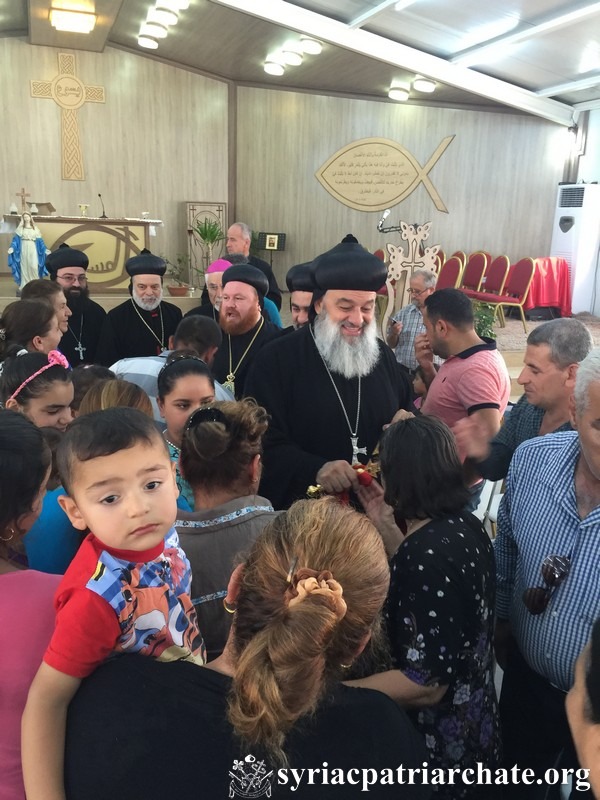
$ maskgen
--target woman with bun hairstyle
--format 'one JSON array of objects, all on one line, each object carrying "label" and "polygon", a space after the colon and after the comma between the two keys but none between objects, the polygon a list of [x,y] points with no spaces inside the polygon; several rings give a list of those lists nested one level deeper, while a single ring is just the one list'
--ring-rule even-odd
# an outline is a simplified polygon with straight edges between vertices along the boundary
[{"label": "woman with bun hairstyle", "polygon": [[70,405],[73,399],[73,387],[69,365],[65,357],[58,351],[52,350],[47,355],[40,353],[25,353],[7,358],[2,364],[2,371],[0,375],[0,402],[5,409],[16,411],[24,415],[39,427],[54,427],[64,431],[72,419]]},{"label": "woman with bun hairstyle", "polygon": [[46,354],[57,348],[62,338],[56,314],[52,306],[40,300],[21,300],[9,304],[4,310],[0,318],[0,361],[22,349],[28,352],[38,352]]},{"label": "woman with bun hairstyle", "polygon": [[172,461],[177,464],[176,479],[181,497],[187,502],[187,507],[178,503],[178,506],[191,511],[194,507],[193,493],[188,483],[182,478],[179,468],[179,461],[182,435],[189,416],[198,408],[213,403],[215,398],[214,378],[207,364],[195,354],[189,351],[175,351],[168,357],[165,365],[158,374],[157,383],[157,405],[166,425],[164,435]]},{"label": "woman with bun hairstyle", "polygon": [[226,642],[231,621],[222,604],[229,578],[239,553],[247,551],[263,528],[276,515],[269,500],[257,495],[261,472],[262,440],[268,426],[268,413],[251,399],[236,402],[221,402],[197,410],[190,416],[182,437],[180,461],[180,469],[192,491],[195,511],[180,514],[176,525],[182,546],[192,565],[192,596],[207,649],[209,660],[221,654]]},{"label": "woman with bun hairstyle", "polygon": [[[369,774],[368,798],[428,799],[430,789],[419,782],[426,750],[402,710],[383,693],[349,688],[338,681],[372,636],[388,589],[389,571],[381,538],[367,518],[332,499],[300,501],[272,520],[258,537],[244,563],[236,568],[229,583],[226,600],[234,620],[223,656],[203,667],[183,662],[164,663],[134,655],[109,661],[85,680],[69,709],[65,763],[66,798],[100,799],[138,797],[150,800],[177,798],[284,797],[355,800],[366,796],[362,775]],[[165,732],[176,734],[178,769],[156,769],[164,762]],[[409,783],[407,770],[417,768],[413,783]],[[398,766],[403,766],[403,785],[399,785]],[[308,784],[307,770],[313,769],[313,785]],[[132,724],[144,735],[132,735]]]},{"label": "woman with bun hairstyle", "polygon": [[40,430],[24,417],[11,411],[0,411],[0,619],[0,673],[2,677],[2,690],[0,694],[0,796],[5,800],[26,800],[21,770],[20,741],[21,719],[29,688],[54,629],[53,597],[59,582],[59,577],[23,568],[20,557],[22,539],[39,515],[50,469],[51,455]]}]

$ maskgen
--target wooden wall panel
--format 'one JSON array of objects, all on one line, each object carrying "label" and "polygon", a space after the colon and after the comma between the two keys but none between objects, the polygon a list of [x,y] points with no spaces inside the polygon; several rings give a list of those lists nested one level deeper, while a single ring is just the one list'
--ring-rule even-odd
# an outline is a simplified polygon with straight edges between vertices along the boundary
[{"label": "wooden wall panel", "polygon": [[557,182],[561,179],[566,139],[564,129],[549,122],[518,115],[422,107],[242,87],[238,89],[237,216],[256,229],[287,232],[287,252],[274,255],[274,267],[281,285],[288,266],[307,260],[337,243],[350,231],[369,249],[381,248],[386,241],[400,243],[399,234],[382,235],[375,230],[381,212],[360,212],[344,206],[326,192],[313,174],[340,147],[360,138],[381,137],[398,141],[424,166],[444,137],[455,134],[455,138],[429,175],[450,213],[438,212],[422,184],[406,199],[394,208],[386,223],[433,221],[429,244],[440,244],[448,254],[456,249],[474,250],[485,249],[495,254],[506,253],[514,260],[526,255],[546,255],[549,249]]},{"label": "wooden wall panel", "polygon": [[[0,39],[0,91],[4,112],[0,121],[0,134],[4,154],[0,162],[0,212],[6,212],[16,193],[24,185],[34,200],[51,201],[62,215],[78,215],[78,202],[90,203],[89,216],[101,214],[97,192],[102,193],[109,217],[138,217],[142,211],[150,211],[150,218],[161,218],[165,223],[152,243],[152,250],[172,257],[178,252],[187,253],[185,201],[201,199],[228,201],[228,84],[111,48],[100,54],[76,51],[76,73],[84,83],[105,86],[106,104],[85,104],[78,112],[85,171],[85,181],[61,180],[60,109],[52,100],[30,98],[29,79],[51,80],[58,73],[58,49],[32,46],[20,39]],[[0,245],[6,252],[10,238],[0,234]],[[0,255],[0,271],[6,272],[6,259]]]}]

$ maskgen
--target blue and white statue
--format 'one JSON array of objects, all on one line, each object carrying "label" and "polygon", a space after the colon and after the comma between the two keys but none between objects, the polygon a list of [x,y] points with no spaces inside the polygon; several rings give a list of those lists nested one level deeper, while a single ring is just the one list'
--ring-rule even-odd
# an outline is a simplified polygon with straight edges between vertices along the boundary
[{"label": "blue and white statue", "polygon": [[22,216],[8,251],[8,265],[15,281],[21,290],[29,281],[44,277],[49,273],[45,268],[45,257],[51,252],[46,247],[39,229],[35,224],[30,213],[25,212]]}]

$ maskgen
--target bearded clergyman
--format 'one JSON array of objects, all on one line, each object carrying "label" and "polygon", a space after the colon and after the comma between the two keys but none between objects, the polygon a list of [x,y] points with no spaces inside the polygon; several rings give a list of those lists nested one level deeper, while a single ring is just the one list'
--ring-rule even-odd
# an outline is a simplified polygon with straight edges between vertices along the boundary
[{"label": "bearded clergyman", "polygon": [[182,316],[181,310],[176,306],[163,300],[163,279],[166,269],[166,262],[145,248],[140,254],[129,259],[125,264],[125,268],[130,277],[129,291],[131,298],[108,312],[104,321],[96,356],[96,362],[108,366],[121,359],[145,356],[155,356],[168,349],[169,338],[173,335]]},{"label": "bearded clergyman", "polygon": [[341,243],[313,260],[311,270],[314,291],[309,324],[267,345],[257,356],[246,381],[245,395],[254,398],[269,411],[271,420],[264,444],[264,467],[260,493],[269,498],[276,509],[287,508],[294,500],[305,497],[308,485],[319,484],[327,493],[338,493],[358,488],[357,472],[352,465],[367,463],[375,450],[383,428],[399,409],[412,410],[412,393],[408,378],[400,369],[391,350],[377,338],[375,315],[376,292],[386,281],[386,266],[349,235]]}]

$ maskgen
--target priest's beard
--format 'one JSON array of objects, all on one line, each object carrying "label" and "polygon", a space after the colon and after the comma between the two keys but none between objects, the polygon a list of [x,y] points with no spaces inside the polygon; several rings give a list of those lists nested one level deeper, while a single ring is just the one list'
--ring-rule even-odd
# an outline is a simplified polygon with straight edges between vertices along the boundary
[{"label": "priest's beard", "polygon": [[363,377],[369,374],[377,364],[379,357],[379,349],[377,340],[376,323],[374,318],[364,328],[361,336],[349,340],[345,338],[341,330],[341,324],[332,321],[324,309],[316,316],[314,324],[314,335],[317,348],[330,370],[347,378]]},{"label": "priest's beard", "polygon": [[79,311],[82,310],[89,298],[89,288],[85,287],[77,288],[71,287],[73,288],[63,289],[68,305],[71,310]]},{"label": "priest's beard", "polygon": [[153,311],[159,306],[163,299],[163,289],[161,288],[159,296],[148,299],[141,298],[134,288],[132,286],[132,297],[135,303],[142,309],[148,311]]}]

